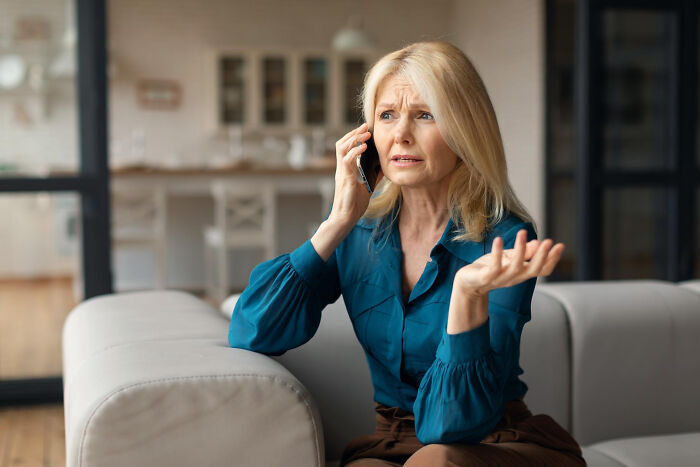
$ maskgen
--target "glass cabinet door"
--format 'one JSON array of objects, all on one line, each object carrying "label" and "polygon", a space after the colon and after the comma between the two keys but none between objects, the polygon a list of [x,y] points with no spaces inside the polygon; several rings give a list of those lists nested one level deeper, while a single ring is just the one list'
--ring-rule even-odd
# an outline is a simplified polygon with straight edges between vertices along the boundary
[{"label": "glass cabinet door", "polygon": [[605,168],[615,170],[673,169],[674,165],[673,150],[674,113],[677,106],[674,90],[674,52],[677,46],[674,39],[677,34],[675,16],[671,11],[611,8],[604,10],[602,26],[604,80],[603,85],[604,98],[603,117],[603,159]]},{"label": "glass cabinet door", "polygon": [[242,57],[234,57],[223,57],[220,61],[220,121],[224,124],[242,124],[244,121],[245,89],[244,71],[245,62]]},{"label": "glass cabinet door", "polygon": [[344,87],[343,97],[344,109],[344,123],[351,125],[359,125],[363,120],[359,99],[361,90],[363,85],[364,76],[367,70],[366,60],[359,58],[348,58],[343,61]]},{"label": "glass cabinet door", "polygon": [[286,104],[287,98],[286,81],[286,60],[282,57],[265,57],[263,61],[263,124],[283,124],[286,120]]},{"label": "glass cabinet door", "polygon": [[673,196],[673,190],[668,188],[644,187],[607,187],[603,194],[603,223],[605,227],[603,231],[602,280],[649,279],[666,280],[668,273],[670,256],[667,247],[669,240],[669,209]]},{"label": "glass cabinet door", "polygon": [[304,60],[304,75],[303,79],[304,93],[303,108],[305,124],[322,124],[326,123],[327,96],[327,61],[323,58],[309,58]]}]

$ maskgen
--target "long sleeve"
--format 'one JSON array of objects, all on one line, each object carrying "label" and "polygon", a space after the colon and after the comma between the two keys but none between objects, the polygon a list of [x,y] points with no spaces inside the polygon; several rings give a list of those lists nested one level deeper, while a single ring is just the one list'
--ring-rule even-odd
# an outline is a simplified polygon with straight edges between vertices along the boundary
[{"label": "long sleeve", "polygon": [[[489,292],[489,319],[477,328],[458,334],[448,334],[445,329],[437,349],[435,359],[421,380],[414,406],[417,437],[424,444],[457,442],[478,443],[493,430],[503,414],[505,385],[519,365],[520,338],[523,326],[530,318],[530,308],[536,277],[511,287],[496,289]],[[525,227],[528,231],[528,241],[537,237],[530,223],[520,224],[503,234],[504,248],[513,248],[517,231]]]},{"label": "long sleeve", "polygon": [[279,355],[308,341],[318,329],[323,308],[328,304],[333,302],[340,296],[340,290],[335,253],[325,263],[317,253],[309,240],[289,254],[282,255],[257,265],[251,273],[248,287],[242,293],[234,308],[228,336],[230,346],[249,350],[270,355]]}]

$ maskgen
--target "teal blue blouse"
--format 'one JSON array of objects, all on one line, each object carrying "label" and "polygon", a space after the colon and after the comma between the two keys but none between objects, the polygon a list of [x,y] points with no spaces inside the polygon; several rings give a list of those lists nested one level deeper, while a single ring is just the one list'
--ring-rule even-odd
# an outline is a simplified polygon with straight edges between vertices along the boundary
[{"label": "teal blue blouse", "polygon": [[402,255],[398,226],[395,222],[384,236],[371,235],[376,222],[361,220],[325,263],[308,240],[294,251],[259,264],[251,273],[249,284],[236,304],[229,330],[230,346],[271,355],[279,355],[308,341],[318,329],[323,308],[342,295],[357,337],[365,352],[373,383],[375,401],[414,413],[417,437],[423,444],[459,442],[478,443],[493,430],[503,414],[505,402],[524,396],[528,387],[518,376],[523,373],[519,365],[519,352],[522,327],[530,319],[535,277],[512,287],[491,290],[488,297],[489,318],[482,326],[457,334],[447,334],[446,325],[454,274],[461,268],[489,252],[495,236],[502,236],[505,248],[513,248],[517,231],[524,228],[528,233],[528,241],[537,238],[532,225],[510,214],[492,229],[481,242],[454,242],[455,226],[450,219],[441,238],[431,251],[429,261],[406,302],[402,293]]}]

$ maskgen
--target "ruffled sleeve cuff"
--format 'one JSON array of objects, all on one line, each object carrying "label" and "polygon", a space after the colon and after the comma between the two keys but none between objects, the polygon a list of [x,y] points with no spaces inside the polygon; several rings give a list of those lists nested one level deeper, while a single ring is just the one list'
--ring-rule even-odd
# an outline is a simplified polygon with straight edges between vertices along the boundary
[{"label": "ruffled sleeve cuff", "polygon": [[315,250],[310,240],[307,241],[290,253],[290,262],[292,266],[303,280],[308,284],[313,284],[317,283],[320,276],[326,271],[327,265]]},{"label": "ruffled sleeve cuff", "polygon": [[436,357],[444,362],[456,364],[463,363],[479,358],[487,354],[490,350],[490,318],[485,323],[478,327],[458,334],[449,334],[445,331],[436,353]]}]

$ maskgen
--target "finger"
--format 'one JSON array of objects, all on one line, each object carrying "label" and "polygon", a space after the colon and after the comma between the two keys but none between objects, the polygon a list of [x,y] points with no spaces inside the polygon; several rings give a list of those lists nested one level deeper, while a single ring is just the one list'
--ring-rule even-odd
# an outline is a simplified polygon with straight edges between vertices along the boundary
[{"label": "finger", "polygon": [[346,169],[348,173],[354,176],[357,172],[357,159],[366,148],[366,144],[362,143],[361,145],[353,148],[342,158],[342,162]]},{"label": "finger", "polygon": [[368,127],[367,123],[362,123],[362,124],[349,132],[342,137],[338,142],[339,143],[344,144],[355,136],[366,131],[367,131]]},{"label": "finger", "polygon": [[491,266],[489,272],[489,280],[493,280],[500,274],[502,267],[503,241],[501,237],[497,237],[493,240],[492,247],[492,259]]},{"label": "finger", "polygon": [[557,243],[550,251],[549,254],[540,274],[544,276],[549,276],[558,263],[562,256],[565,249],[565,244],[561,243]]},{"label": "finger", "polygon": [[549,276],[557,265],[562,256],[563,249],[564,248],[560,247],[556,249],[552,248],[549,253],[543,267],[539,274],[541,276]]},{"label": "finger", "polygon": [[532,257],[537,251],[541,242],[537,239],[533,239],[526,244],[525,256],[524,260],[530,260]]},{"label": "finger", "polygon": [[341,139],[337,141],[336,146],[337,152],[345,153],[351,147],[355,145],[357,141],[359,136],[367,132],[367,124],[363,123],[362,125],[344,135]]},{"label": "finger", "polygon": [[[533,256],[537,249],[541,241],[534,239],[525,244],[525,252],[524,259],[529,260]],[[510,259],[514,257],[514,249],[507,249],[503,251],[504,255]]]},{"label": "finger", "polygon": [[343,158],[343,160],[352,160],[353,164],[357,167],[356,159],[362,154],[367,147],[366,143],[361,143],[360,145],[356,146],[349,150],[347,154]]},{"label": "finger", "polygon": [[534,277],[539,275],[548,257],[548,253],[549,253],[552,246],[552,240],[547,238],[543,241],[535,254],[529,263],[527,270],[527,277]]},{"label": "finger", "polygon": [[366,147],[366,143],[365,142],[371,138],[371,133],[367,132],[365,132],[360,134],[354,139],[353,139],[347,149],[348,151],[363,144],[365,144],[365,148]]},{"label": "finger", "polygon": [[524,266],[525,250],[525,246],[527,235],[527,231],[524,229],[520,229],[516,235],[515,243],[512,257],[510,258],[510,263],[508,267],[507,274],[509,276],[514,276],[520,273]]}]

